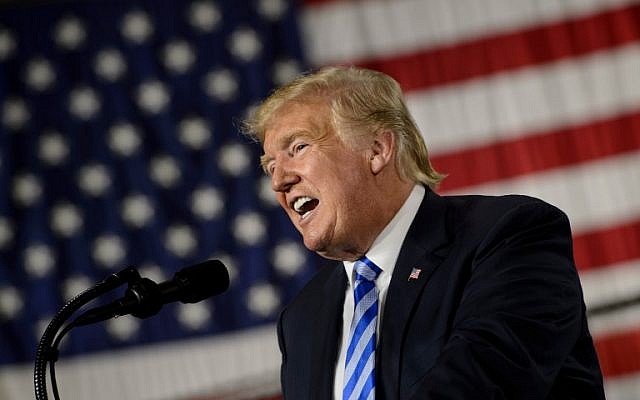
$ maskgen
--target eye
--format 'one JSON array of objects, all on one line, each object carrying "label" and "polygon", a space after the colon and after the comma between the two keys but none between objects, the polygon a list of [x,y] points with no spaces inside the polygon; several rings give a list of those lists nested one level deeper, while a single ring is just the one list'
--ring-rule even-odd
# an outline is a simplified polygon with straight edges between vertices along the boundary
[{"label": "eye", "polygon": [[298,143],[293,146],[293,152],[294,154],[298,153],[308,146],[308,144],[304,143]]}]

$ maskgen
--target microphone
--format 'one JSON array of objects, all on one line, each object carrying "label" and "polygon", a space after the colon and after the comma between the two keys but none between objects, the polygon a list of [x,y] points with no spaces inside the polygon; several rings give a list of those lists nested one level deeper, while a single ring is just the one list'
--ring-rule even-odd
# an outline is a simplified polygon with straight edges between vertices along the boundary
[{"label": "microphone", "polygon": [[130,284],[123,297],[108,304],[88,310],[73,321],[73,326],[82,326],[106,320],[116,316],[131,314],[139,318],[146,318],[156,314],[165,304],[177,301],[184,303],[195,303],[226,291],[229,285],[229,275],[223,263],[217,260],[208,260],[203,262],[187,267],[175,273],[171,280],[158,284],[147,278],[140,278]]}]

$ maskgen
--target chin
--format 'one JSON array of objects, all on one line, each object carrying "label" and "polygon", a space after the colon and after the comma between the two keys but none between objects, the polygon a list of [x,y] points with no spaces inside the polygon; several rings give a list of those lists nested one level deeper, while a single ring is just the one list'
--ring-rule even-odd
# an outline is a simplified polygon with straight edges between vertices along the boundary
[{"label": "chin", "polygon": [[316,242],[311,239],[303,238],[303,242],[306,248],[311,251],[315,252],[319,254],[323,251],[322,246],[319,246]]},{"label": "chin", "polygon": [[342,261],[351,259],[351,254],[342,251],[329,243],[325,242],[312,242],[305,240],[304,243],[306,248],[324,258],[332,260]]},{"label": "chin", "polygon": [[332,258],[328,256],[331,252],[327,250],[327,243],[316,238],[303,237],[303,242],[306,248],[311,251],[316,253],[323,257],[328,258]]}]

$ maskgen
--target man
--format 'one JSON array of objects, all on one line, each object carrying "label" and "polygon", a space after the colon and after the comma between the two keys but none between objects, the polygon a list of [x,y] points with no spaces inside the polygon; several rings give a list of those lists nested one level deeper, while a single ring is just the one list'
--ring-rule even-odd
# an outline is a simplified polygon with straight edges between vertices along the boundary
[{"label": "man", "polygon": [[322,269],[281,314],[277,332],[283,359],[281,379],[284,399],[603,399],[602,378],[587,324],[580,285],[573,260],[569,224],[563,212],[537,199],[521,196],[488,197],[478,196],[440,197],[432,190],[442,178],[430,165],[426,146],[405,105],[398,83],[384,74],[359,68],[327,68],[300,78],[277,90],[261,105],[247,125],[248,131],[264,145],[263,167],[270,176],[277,199],[303,237],[305,247],[333,261]]}]

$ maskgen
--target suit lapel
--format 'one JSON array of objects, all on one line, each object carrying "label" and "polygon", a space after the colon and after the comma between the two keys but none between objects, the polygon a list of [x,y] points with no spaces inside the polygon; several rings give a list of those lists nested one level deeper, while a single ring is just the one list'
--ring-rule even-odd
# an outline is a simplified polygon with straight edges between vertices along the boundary
[{"label": "suit lapel", "polygon": [[316,334],[312,335],[313,341],[309,344],[313,350],[313,357],[311,377],[312,382],[309,388],[309,399],[331,399],[333,395],[334,375],[339,343],[341,338],[343,307],[345,292],[347,285],[347,277],[343,265],[338,262],[333,262],[322,268],[330,268],[334,271],[324,285],[321,297],[317,301],[321,303],[316,314],[310,317],[315,318],[315,330]]},{"label": "suit lapel", "polygon": [[447,209],[445,201],[427,188],[425,196],[403,243],[392,277],[385,305],[380,341],[377,352],[377,361],[378,379],[377,390],[383,398],[397,398],[402,350],[406,328],[420,294],[425,289],[430,277],[438,267],[448,251],[449,244],[446,228],[446,213]]}]

